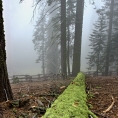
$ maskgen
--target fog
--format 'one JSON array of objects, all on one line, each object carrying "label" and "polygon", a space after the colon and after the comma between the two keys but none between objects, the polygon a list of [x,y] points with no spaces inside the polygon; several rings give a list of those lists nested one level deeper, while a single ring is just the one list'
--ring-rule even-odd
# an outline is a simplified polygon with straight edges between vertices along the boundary
[{"label": "fog", "polygon": [[[34,52],[34,44],[32,43],[34,27],[35,23],[37,19],[38,15],[37,10],[32,20],[34,7],[32,7],[33,5],[33,0],[26,0],[21,4],[19,4],[19,0],[15,0],[9,1],[10,0],[5,0],[3,1],[4,13],[4,21],[5,35],[6,43],[7,59],[7,63],[8,71],[9,75],[18,74],[31,74],[29,75],[37,74],[41,73],[41,66],[39,63],[35,63],[35,59],[36,60],[38,56],[36,52],[35,50]],[[88,44],[89,46],[89,35],[90,35],[93,24],[97,18],[97,16],[93,6],[88,3],[90,2],[86,2],[86,5],[84,13],[83,29],[82,42],[82,51],[81,56],[82,54],[81,61],[81,69],[82,71],[86,71],[87,66],[87,62],[86,58],[89,51],[90,50]],[[101,0],[96,0],[95,4],[96,8],[100,8],[102,4]],[[88,1],[90,0],[85,0]]]}]

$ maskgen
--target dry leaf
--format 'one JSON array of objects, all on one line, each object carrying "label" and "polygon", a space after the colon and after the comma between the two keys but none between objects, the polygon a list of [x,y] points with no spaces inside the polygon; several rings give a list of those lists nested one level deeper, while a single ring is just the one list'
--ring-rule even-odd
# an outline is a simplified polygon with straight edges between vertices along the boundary
[{"label": "dry leaf", "polygon": [[63,89],[67,86],[61,86],[60,89]]}]

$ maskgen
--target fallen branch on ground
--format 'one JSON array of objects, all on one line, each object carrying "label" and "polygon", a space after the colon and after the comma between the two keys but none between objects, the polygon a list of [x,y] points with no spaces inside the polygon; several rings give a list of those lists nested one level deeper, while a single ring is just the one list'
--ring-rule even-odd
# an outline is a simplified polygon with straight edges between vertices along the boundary
[{"label": "fallen branch on ground", "polygon": [[22,90],[22,89],[21,86],[18,92],[20,95]]},{"label": "fallen branch on ground", "polygon": [[110,111],[113,106],[115,102],[114,98],[112,97],[114,96],[111,96],[112,100],[113,100],[111,104],[107,109],[103,111],[105,113],[109,111]]},{"label": "fallen branch on ground", "polygon": [[32,96],[39,97],[45,97],[50,96],[55,97],[59,96],[59,94],[55,94],[51,93],[52,94],[35,94]]}]

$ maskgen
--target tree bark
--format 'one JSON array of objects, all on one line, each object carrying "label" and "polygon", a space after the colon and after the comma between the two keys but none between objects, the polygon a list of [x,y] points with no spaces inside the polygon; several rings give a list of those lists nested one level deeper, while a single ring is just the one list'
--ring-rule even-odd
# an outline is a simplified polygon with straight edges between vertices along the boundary
[{"label": "tree bark", "polygon": [[[68,23],[68,25],[67,25],[67,31],[68,31],[68,39],[67,39],[67,68],[68,68],[68,74],[70,76],[70,56],[69,55],[70,54],[70,49],[69,46],[70,46],[70,28],[69,28],[69,23]],[[68,21],[69,22],[69,21]]]},{"label": "tree bark", "polygon": [[[45,33],[44,29],[44,25],[43,25],[42,29],[43,33],[42,39],[43,37],[42,46],[42,69],[44,76],[45,74],[45,39],[44,35]],[[42,23],[44,24],[44,22]]]},{"label": "tree bark", "polygon": [[73,59],[72,74],[74,76],[78,75],[76,74],[80,72],[80,68],[81,54],[81,43],[82,33],[83,19],[84,4],[84,0],[77,0],[76,12],[76,16],[75,31],[75,37],[74,44]]},{"label": "tree bark", "polygon": [[114,0],[111,0],[110,10],[110,14],[109,25],[108,38],[107,46],[106,53],[106,58],[105,71],[105,75],[108,76],[109,68],[109,58],[110,54],[111,42],[112,26],[113,20],[113,12],[114,4]]},{"label": "tree bark", "polygon": [[2,0],[0,0],[0,102],[5,101],[9,99],[9,100],[13,99],[13,96],[10,84],[8,77],[6,62],[6,57],[5,42],[4,30],[3,21],[3,11],[2,4]]},{"label": "tree bark", "polygon": [[61,0],[61,72],[65,75],[67,75],[66,62],[66,0]]}]

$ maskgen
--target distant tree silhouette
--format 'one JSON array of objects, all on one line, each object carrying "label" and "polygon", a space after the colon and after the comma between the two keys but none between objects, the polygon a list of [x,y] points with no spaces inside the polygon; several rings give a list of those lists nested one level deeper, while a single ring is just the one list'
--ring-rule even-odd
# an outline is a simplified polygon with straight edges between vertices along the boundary
[{"label": "distant tree silhouette", "polygon": [[[112,15],[113,19],[112,17],[112,22],[111,26],[112,24],[112,29],[109,30],[112,30],[111,35],[110,43],[109,56],[109,69],[107,66],[108,70],[112,69],[110,70],[116,70],[118,74],[118,1],[116,0],[113,1],[109,0],[105,0],[106,14],[107,18],[110,24],[110,19],[111,19],[110,15],[111,17],[111,12],[114,12],[112,13],[113,17]],[[112,8],[113,6],[113,11],[109,10],[111,9],[111,4],[113,4]],[[113,3],[114,1],[114,5]]]},{"label": "distant tree silhouette", "polygon": [[[47,41],[46,28],[46,19],[44,16],[43,20],[41,20],[43,15],[45,14],[43,13],[45,13],[43,9],[42,10],[40,13],[41,13],[39,18],[36,23],[35,30],[33,36],[34,37],[32,41],[33,41],[34,45],[34,49],[37,51],[38,57],[36,61],[36,63],[40,63],[41,61],[42,67],[42,73],[45,74],[46,60],[46,45]],[[39,23],[40,22],[42,23]]]},{"label": "distant tree silhouette", "polygon": [[111,48],[111,41],[112,33],[113,19],[114,3],[114,0],[111,0],[110,8],[109,21],[109,25],[108,38],[107,45],[106,54],[106,58],[105,71],[105,75],[108,76],[109,69],[110,63],[110,54],[111,50],[110,52]]},{"label": "distant tree silhouette", "polygon": [[66,61],[66,0],[61,0],[61,72],[65,75],[67,75]]},{"label": "distant tree silhouette", "polygon": [[80,68],[81,64],[80,66],[81,61],[80,63],[81,59],[81,47],[82,33],[83,19],[84,5],[84,0],[77,0],[76,9],[76,14],[75,29],[75,36],[74,43],[73,58],[72,73],[73,76],[76,76],[79,71],[80,73]]},{"label": "distant tree silhouette", "polygon": [[91,43],[90,44],[89,46],[91,47],[91,51],[88,56],[88,58],[87,56],[88,62],[89,68],[87,69],[91,70],[92,68],[95,69],[96,69],[96,75],[98,75],[98,71],[103,72],[104,72],[105,62],[105,53],[106,49],[105,46],[106,48],[107,35],[107,31],[106,16],[104,12],[106,11],[104,9],[100,9],[98,10],[97,11],[98,15],[99,15],[98,19],[96,23],[94,23],[94,29],[89,39]]}]

